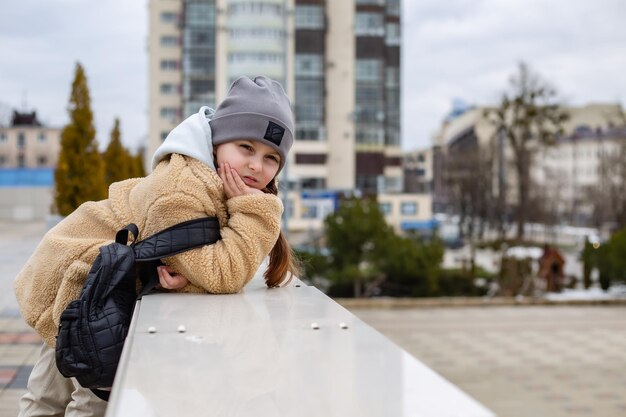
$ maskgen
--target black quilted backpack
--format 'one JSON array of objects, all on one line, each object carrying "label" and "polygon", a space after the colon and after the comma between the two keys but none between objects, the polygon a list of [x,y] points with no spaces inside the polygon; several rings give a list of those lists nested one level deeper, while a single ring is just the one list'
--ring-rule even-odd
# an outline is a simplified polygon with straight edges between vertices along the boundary
[{"label": "black quilted backpack", "polygon": [[[58,370],[66,377],[75,377],[83,387],[91,389],[98,397],[108,401],[108,391],[97,389],[111,387],[113,382],[129,327],[136,300],[152,291],[159,282],[156,267],[160,264],[159,260],[194,248],[214,243],[220,239],[219,224],[215,217],[189,221],[178,224],[137,242],[138,230],[137,225],[131,224],[117,232],[115,242],[100,248],[100,252],[90,270],[79,298],[70,302],[60,317],[59,332],[56,341],[56,362]],[[136,280],[139,275],[143,285],[140,295],[136,294]],[[133,236],[133,242],[128,246],[129,231]]]}]

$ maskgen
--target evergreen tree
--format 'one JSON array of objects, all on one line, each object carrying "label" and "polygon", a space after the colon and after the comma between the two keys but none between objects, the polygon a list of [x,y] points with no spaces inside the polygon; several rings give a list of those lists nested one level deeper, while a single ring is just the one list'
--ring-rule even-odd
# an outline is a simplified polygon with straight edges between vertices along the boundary
[{"label": "evergreen tree", "polygon": [[379,270],[380,260],[394,235],[393,230],[386,222],[375,200],[352,198],[343,201],[337,211],[325,218],[325,232],[327,247],[330,254],[330,270],[329,279],[338,284],[352,284],[354,297],[360,297],[367,292],[366,287],[380,276],[382,271]]},{"label": "evergreen tree", "polygon": [[93,115],[90,105],[90,95],[84,70],[81,64],[77,62],[69,102],[68,111],[70,118],[69,124],[64,127],[61,136],[61,148],[57,168],[55,172],[55,202],[58,213],[64,216],[69,214],[84,202],[101,200],[106,197],[103,166],[98,149],[93,122]]},{"label": "evergreen tree", "polygon": [[133,155],[130,167],[131,174],[131,178],[137,178],[146,176],[143,159],[144,160],[143,154],[140,150],[134,157]]},{"label": "evergreen tree", "polygon": [[109,143],[104,153],[103,157],[105,168],[105,179],[107,186],[115,182],[127,179],[132,177],[133,172],[134,159],[122,144],[120,137],[120,123],[119,118],[116,118],[114,122],[114,126],[111,132]]},{"label": "evergreen tree", "polygon": [[[375,200],[351,198],[343,201],[337,211],[325,218],[325,236],[329,257],[327,262],[314,265],[321,268],[317,273],[326,275],[331,284],[329,292],[332,296],[370,296],[376,293],[381,295],[412,296],[436,295],[438,291],[439,266],[443,258],[443,246],[437,242],[425,244],[409,238],[398,236],[386,221]],[[306,271],[312,276],[316,271]]]}]

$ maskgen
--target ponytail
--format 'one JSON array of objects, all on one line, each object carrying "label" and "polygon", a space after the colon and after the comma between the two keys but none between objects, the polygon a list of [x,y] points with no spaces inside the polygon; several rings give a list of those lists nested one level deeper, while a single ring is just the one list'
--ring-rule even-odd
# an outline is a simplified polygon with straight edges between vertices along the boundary
[{"label": "ponytail", "polygon": [[[300,270],[299,263],[282,231],[280,231],[278,238],[269,255],[269,263],[264,275],[266,285],[270,288],[277,287],[282,283],[289,283],[293,277],[300,274]],[[278,189],[275,177],[263,191],[274,195],[278,195]],[[285,281],[288,275],[289,279]]]}]

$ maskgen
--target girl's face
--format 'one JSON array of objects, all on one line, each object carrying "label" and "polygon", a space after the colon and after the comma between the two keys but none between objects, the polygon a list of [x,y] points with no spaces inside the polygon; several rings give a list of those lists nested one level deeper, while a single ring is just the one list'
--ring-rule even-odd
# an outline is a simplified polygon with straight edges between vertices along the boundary
[{"label": "girl's face", "polygon": [[246,185],[252,188],[261,190],[265,188],[277,174],[280,164],[280,155],[273,148],[258,141],[244,140],[237,140],[221,144],[216,147],[216,160],[218,165],[227,163],[236,170]]}]

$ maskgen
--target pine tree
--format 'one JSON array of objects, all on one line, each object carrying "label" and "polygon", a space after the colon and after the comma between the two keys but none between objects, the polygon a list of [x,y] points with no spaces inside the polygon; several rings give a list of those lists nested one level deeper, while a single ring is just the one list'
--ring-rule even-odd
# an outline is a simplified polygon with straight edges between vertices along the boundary
[{"label": "pine tree", "polygon": [[95,129],[93,123],[93,115],[90,105],[90,96],[85,72],[81,64],[77,63],[69,101],[68,112],[71,120],[64,128],[61,135],[61,148],[57,168],[55,172],[55,202],[58,213],[64,216],[68,215],[84,202],[101,200],[106,197],[103,166],[95,137]]},{"label": "pine tree", "polygon": [[140,150],[135,156],[132,156],[131,171],[131,178],[137,178],[146,176],[144,165],[144,159],[143,154]]},{"label": "pine tree", "polygon": [[120,123],[119,118],[116,118],[114,124],[110,137],[110,141],[104,153],[103,157],[105,168],[105,179],[107,186],[115,182],[127,179],[133,177],[132,166],[134,163],[134,159],[122,144],[120,137]]}]

